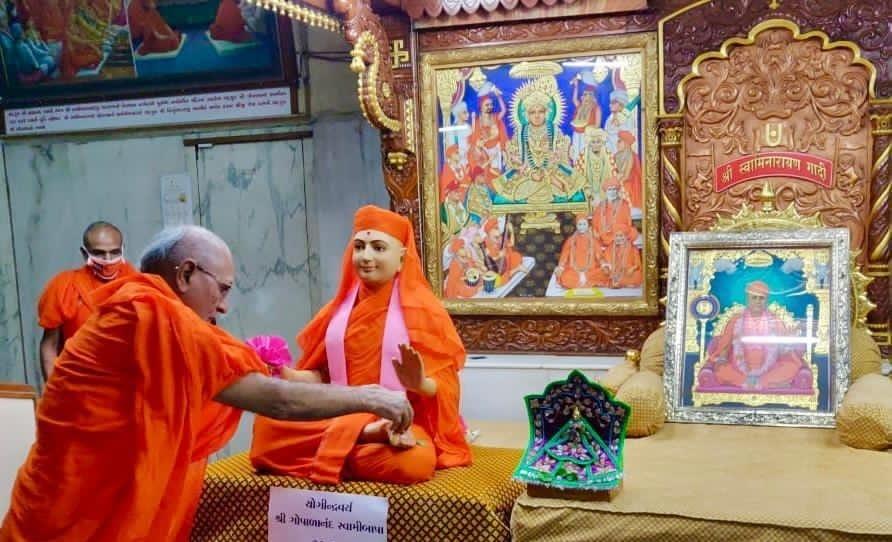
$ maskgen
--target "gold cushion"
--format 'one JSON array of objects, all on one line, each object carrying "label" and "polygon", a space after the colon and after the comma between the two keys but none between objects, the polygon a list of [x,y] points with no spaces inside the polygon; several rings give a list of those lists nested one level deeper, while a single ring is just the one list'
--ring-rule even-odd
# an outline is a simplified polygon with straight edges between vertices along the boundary
[{"label": "gold cushion", "polygon": [[643,370],[648,370],[658,375],[663,375],[664,361],[665,337],[665,326],[661,326],[649,335],[642,346],[641,353],[640,368]]},{"label": "gold cushion", "polygon": [[841,442],[855,448],[881,450],[892,447],[892,381],[879,374],[867,374],[853,383],[847,392],[836,418],[838,432]]},{"label": "gold cushion", "polygon": [[631,415],[627,429],[627,435],[631,437],[642,437],[654,434],[664,425],[666,413],[662,377],[648,370],[642,370],[631,377],[622,385],[616,395],[617,399],[625,403],[631,407]]},{"label": "gold cushion", "polygon": [[387,541],[416,542],[424,540],[460,540],[490,542],[510,542],[509,519],[514,501],[523,490],[523,485],[510,479],[523,451],[511,449],[472,447],[473,462],[471,466],[441,470],[428,482],[407,486],[368,482],[346,482],[333,486],[322,486],[305,479],[282,476],[256,474],[245,452],[212,464],[208,467],[203,490],[191,537],[192,542],[267,541],[267,511],[270,486],[312,490],[383,496],[389,500],[387,527]]},{"label": "gold cushion", "polygon": [[610,368],[605,375],[598,380],[598,383],[615,396],[620,387],[631,377],[638,372],[638,368],[628,360],[624,360],[623,362]]},{"label": "gold cushion", "polygon": [[850,382],[854,382],[864,375],[881,372],[882,358],[877,344],[866,330],[862,328],[852,328],[850,341],[851,361],[851,367]]}]

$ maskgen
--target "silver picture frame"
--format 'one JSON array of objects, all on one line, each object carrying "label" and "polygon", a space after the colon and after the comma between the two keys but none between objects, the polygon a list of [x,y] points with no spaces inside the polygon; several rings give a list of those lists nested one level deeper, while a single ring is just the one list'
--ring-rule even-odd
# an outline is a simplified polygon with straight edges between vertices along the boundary
[{"label": "silver picture frame", "polygon": [[[819,427],[834,427],[836,415],[848,385],[850,366],[849,341],[851,318],[849,231],[843,228],[823,228],[793,231],[677,232],[670,234],[664,380],[668,420],[678,422]],[[791,381],[780,380],[791,367],[795,373]],[[753,329],[770,329],[761,335]],[[774,371],[777,381],[767,378]]]}]

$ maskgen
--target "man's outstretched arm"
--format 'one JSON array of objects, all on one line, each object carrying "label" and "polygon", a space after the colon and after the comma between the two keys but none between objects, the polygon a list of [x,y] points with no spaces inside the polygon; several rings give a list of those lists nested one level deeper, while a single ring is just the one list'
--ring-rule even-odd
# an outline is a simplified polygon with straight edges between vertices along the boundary
[{"label": "man's outstretched arm", "polygon": [[387,390],[378,386],[348,387],[323,384],[292,382],[265,376],[258,373],[250,373],[217,394],[215,400],[228,405],[275,419],[292,421],[325,419],[358,412],[370,412],[394,422],[393,430],[398,433],[407,430],[411,425],[414,414],[405,394]]}]

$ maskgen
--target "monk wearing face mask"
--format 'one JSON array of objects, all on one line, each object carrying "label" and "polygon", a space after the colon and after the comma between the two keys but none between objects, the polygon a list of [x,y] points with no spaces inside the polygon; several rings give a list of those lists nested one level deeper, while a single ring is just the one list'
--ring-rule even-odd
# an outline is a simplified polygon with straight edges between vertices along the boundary
[{"label": "monk wearing face mask", "polygon": [[340,286],[333,300],[323,308],[296,338],[303,352],[296,369],[283,370],[282,376],[291,381],[322,382],[354,387],[377,384],[388,389],[405,392],[416,415],[410,430],[396,430],[390,421],[365,412],[317,421],[292,422],[256,417],[251,452],[252,463],[261,471],[308,478],[318,483],[335,484],[344,479],[409,484],[430,480],[437,469],[470,464],[471,456],[459,416],[459,371],[465,363],[465,350],[450,318],[424,277],[409,219],[375,206],[364,206],[355,214],[353,236],[344,254]]},{"label": "monk wearing face mask", "polygon": [[123,257],[123,235],[116,226],[108,222],[98,221],[89,225],[84,232],[80,250],[85,262],[84,266],[59,273],[47,285],[39,300],[38,307],[39,324],[44,330],[40,345],[40,359],[45,378],[48,379],[66,340],[70,339],[92,313],[95,307],[91,297],[94,290],[113,280],[137,272]]}]

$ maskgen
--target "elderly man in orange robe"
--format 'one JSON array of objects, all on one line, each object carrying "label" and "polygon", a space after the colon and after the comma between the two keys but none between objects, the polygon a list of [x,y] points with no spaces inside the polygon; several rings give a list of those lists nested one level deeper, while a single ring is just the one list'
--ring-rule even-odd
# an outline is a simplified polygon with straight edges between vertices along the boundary
[{"label": "elderly man in orange robe", "polygon": [[609,278],[602,266],[605,262],[602,260],[600,244],[589,227],[588,215],[580,213],[575,216],[576,224],[576,232],[564,241],[559,258],[559,263],[555,270],[558,283],[566,289],[582,288],[607,285]]},{"label": "elderly man in orange robe", "polygon": [[45,288],[38,302],[39,325],[44,329],[40,344],[40,359],[45,378],[49,378],[56,360],[66,340],[70,339],[95,310],[95,304],[91,297],[94,290],[119,277],[125,277],[137,271],[125,260],[123,254],[124,239],[122,233],[114,224],[100,221],[90,224],[84,231],[80,250],[85,262],[84,266],[64,271],[52,278]]},{"label": "elderly man in orange robe", "polygon": [[721,335],[712,339],[708,347],[708,363],[713,369],[718,383],[750,389],[772,389],[789,387],[799,371],[805,367],[803,359],[805,348],[803,344],[770,342],[774,338],[796,335],[789,327],[766,307],[769,289],[766,283],[757,279],[746,286],[747,306],[742,312],[732,317],[727,323]]},{"label": "elderly man in orange robe", "polygon": [[436,469],[470,464],[471,456],[459,416],[459,372],[465,361],[465,351],[450,318],[424,277],[410,222],[406,218],[378,207],[367,206],[356,211],[353,237],[345,252],[340,285],[335,298],[318,313],[297,338],[303,353],[296,370],[288,378],[316,382],[330,382],[350,387],[377,383],[392,390],[405,390],[415,412],[415,424],[406,432],[370,413],[341,416],[317,422],[284,422],[261,417],[256,418],[251,453],[252,464],[261,471],[308,478],[318,483],[335,484],[344,479],[410,484],[431,479]]},{"label": "elderly man in orange robe", "polygon": [[227,41],[237,43],[252,41],[255,37],[245,29],[246,23],[241,11],[237,0],[221,0],[218,9],[215,20],[209,28],[211,37],[216,40]]},{"label": "elderly man in orange robe", "polygon": [[227,310],[227,295],[233,284],[234,264],[226,243],[210,232],[194,225],[164,230],[149,246],[141,261],[141,273],[111,283],[95,293],[97,312],[65,346],[38,407],[37,439],[13,487],[10,508],[0,528],[0,542],[60,542],[187,541],[198,501],[207,457],[222,447],[235,432],[242,409],[282,419],[316,419],[367,411],[391,421],[394,431],[405,431],[411,424],[413,411],[403,395],[376,387],[350,389],[292,382],[266,376],[266,367],[250,347],[213,325],[216,315]]}]

